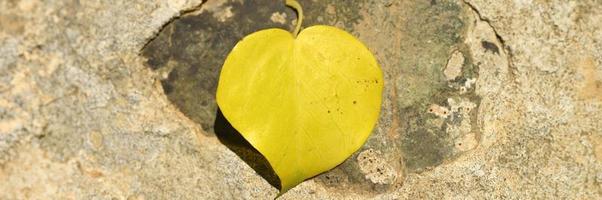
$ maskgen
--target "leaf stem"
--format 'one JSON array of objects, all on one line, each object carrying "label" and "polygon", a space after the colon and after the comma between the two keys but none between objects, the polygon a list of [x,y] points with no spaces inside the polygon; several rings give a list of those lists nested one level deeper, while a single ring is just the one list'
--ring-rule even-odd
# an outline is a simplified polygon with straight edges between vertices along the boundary
[{"label": "leaf stem", "polygon": [[303,10],[301,5],[295,0],[286,0],[286,5],[294,9],[298,14],[298,19],[296,25],[296,27],[293,33],[294,37],[296,38],[300,31],[303,20],[304,15],[303,14]]}]

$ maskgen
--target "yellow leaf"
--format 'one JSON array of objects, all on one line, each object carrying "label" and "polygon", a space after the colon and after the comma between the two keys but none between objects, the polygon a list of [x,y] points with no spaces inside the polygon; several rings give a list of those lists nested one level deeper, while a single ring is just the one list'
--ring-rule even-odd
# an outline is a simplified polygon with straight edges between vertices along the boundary
[{"label": "yellow leaf", "polygon": [[[223,65],[217,90],[217,102],[224,116],[241,135],[266,158],[280,179],[281,185],[281,194],[305,180],[335,167],[360,148],[371,133],[379,115],[383,85],[382,73],[372,53],[359,41],[348,33],[335,27],[319,25],[304,29],[297,36],[281,29],[269,29],[256,32],[245,37],[235,46]],[[298,11],[302,15],[299,6]]]}]

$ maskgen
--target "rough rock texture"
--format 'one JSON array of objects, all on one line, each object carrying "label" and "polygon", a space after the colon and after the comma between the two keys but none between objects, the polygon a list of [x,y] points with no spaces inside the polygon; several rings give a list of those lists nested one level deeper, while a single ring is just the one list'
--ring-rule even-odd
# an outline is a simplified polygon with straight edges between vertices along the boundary
[{"label": "rough rock texture", "polygon": [[[379,124],[364,147],[337,168],[305,182],[284,195],[282,199],[548,199],[599,199],[602,194],[602,2],[595,0],[449,0],[389,1],[300,0],[306,11],[307,19],[304,25],[327,24],[342,28],[357,36],[374,52],[385,73],[385,98]],[[268,27],[292,29],[295,13],[274,1],[211,0],[109,1],[65,1],[9,0],[0,2],[0,150],[0,199],[272,199],[278,191],[213,135],[216,109],[213,95],[221,63],[236,41],[251,32]]]}]

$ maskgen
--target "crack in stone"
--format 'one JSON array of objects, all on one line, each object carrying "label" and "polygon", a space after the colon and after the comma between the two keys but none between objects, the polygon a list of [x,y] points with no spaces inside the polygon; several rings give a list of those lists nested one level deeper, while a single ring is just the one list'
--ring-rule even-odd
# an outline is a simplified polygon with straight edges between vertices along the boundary
[{"label": "crack in stone", "polygon": [[190,13],[193,13],[199,11],[207,0],[202,0],[199,4],[190,8],[182,10],[178,14],[173,16],[166,22],[150,37],[147,40],[144,44],[139,50],[139,55],[141,55],[143,51],[148,45],[154,41],[165,28],[176,20]]},{"label": "crack in stone", "polygon": [[477,14],[479,20],[485,22],[493,31],[498,41],[502,46],[502,49],[506,55],[507,60],[510,71],[511,80],[517,80],[516,77],[518,70],[513,64],[513,54],[511,49],[506,43],[505,39],[500,35],[496,29],[492,24],[491,20],[483,16],[476,6],[471,3],[467,0],[462,0],[463,3],[468,6],[471,10]]}]

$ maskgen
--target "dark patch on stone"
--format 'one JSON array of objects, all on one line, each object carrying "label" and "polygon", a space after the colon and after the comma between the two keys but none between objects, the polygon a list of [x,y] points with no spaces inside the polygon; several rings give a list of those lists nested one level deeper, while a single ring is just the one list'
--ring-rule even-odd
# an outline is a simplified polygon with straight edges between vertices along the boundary
[{"label": "dark patch on stone", "polygon": [[247,35],[260,30],[270,28],[282,28],[288,30],[292,29],[292,26],[272,22],[270,18],[274,12],[287,12],[287,21],[291,22],[294,11],[285,7],[284,3],[277,3],[267,0],[247,1],[243,3],[236,1],[229,1],[221,8],[232,7],[231,11],[234,15],[222,22],[215,18],[213,12],[204,12],[197,15],[187,15],[168,24],[158,36],[143,49],[142,55],[148,58],[147,66],[154,70],[165,70],[169,72],[168,78],[161,81],[164,91],[169,99],[186,115],[194,121],[201,124],[202,128],[209,133],[213,132],[213,123],[217,106],[215,100],[215,94],[220,71],[227,55],[238,41]]},{"label": "dark patch on stone", "polygon": [[464,23],[460,16],[461,8],[457,3],[447,0],[441,0],[434,4],[418,3],[415,13],[417,15],[410,20],[410,26],[416,28],[411,32],[416,39],[421,40],[420,42],[431,40],[432,45],[453,45],[461,41],[462,37],[462,30],[464,26]]},{"label": "dark patch on stone", "polygon": [[495,44],[491,42],[486,41],[482,41],[481,44],[482,46],[485,50],[485,52],[490,51],[495,54],[499,54],[499,47]]},{"label": "dark patch on stone", "polygon": [[174,88],[173,87],[169,82],[165,81],[161,81],[161,84],[163,88],[165,94],[169,95],[169,94],[173,92]]},{"label": "dark patch on stone", "polygon": [[447,136],[443,128],[430,123],[429,119],[433,119],[435,117],[412,109],[408,109],[407,111],[401,111],[409,117],[403,126],[406,131],[402,140],[402,150],[404,153],[404,160],[407,169],[411,172],[421,172],[429,169],[442,163],[452,148],[452,144],[448,141]]},{"label": "dark patch on stone", "polygon": [[303,27],[308,27],[314,25],[326,25],[335,26],[351,33],[355,25],[362,19],[360,13],[362,6],[365,2],[356,1],[334,0],[322,0],[318,1],[310,0],[299,0],[303,7],[305,13],[305,17]]},{"label": "dark patch on stone", "polygon": [[[402,78],[407,77],[407,81],[398,82],[398,85],[409,85],[398,90],[398,94],[402,94],[402,98],[398,105],[400,111],[396,114],[400,120],[400,127],[402,131],[402,136],[398,144],[404,156],[403,160],[407,171],[419,173],[437,166],[447,160],[454,159],[458,154],[454,149],[455,141],[459,136],[450,135],[446,130],[448,125],[460,125],[464,119],[457,113],[452,113],[447,119],[440,119],[435,115],[428,112],[431,103],[450,108],[446,99],[455,97],[467,98],[478,105],[480,99],[474,93],[474,87],[467,91],[459,90],[468,79],[478,77],[478,71],[468,57],[464,63],[461,76],[449,82],[445,78],[442,73],[447,63],[449,53],[456,49],[467,55],[467,50],[464,44],[462,43],[465,31],[462,7],[453,1],[441,0],[437,1],[418,2],[412,12],[413,17],[408,20],[407,27],[404,31],[409,35],[408,39],[402,41]],[[473,129],[476,129],[476,108],[470,112]],[[407,88],[412,88],[408,92]]]},{"label": "dark patch on stone", "polygon": [[428,102],[433,93],[443,88],[447,88],[445,78],[442,72],[448,60],[450,50],[461,43],[464,29],[464,24],[461,14],[461,7],[453,2],[441,0],[436,5],[432,5],[427,1],[417,1],[415,7],[406,15],[410,16],[404,24],[398,27],[403,32],[401,43],[401,58],[392,58],[401,60],[397,74],[399,74],[401,81],[396,84],[404,89],[398,89],[398,95],[404,97],[399,103],[399,107],[403,108],[414,106],[421,102]]}]

